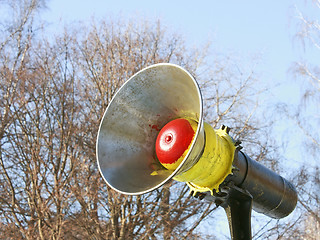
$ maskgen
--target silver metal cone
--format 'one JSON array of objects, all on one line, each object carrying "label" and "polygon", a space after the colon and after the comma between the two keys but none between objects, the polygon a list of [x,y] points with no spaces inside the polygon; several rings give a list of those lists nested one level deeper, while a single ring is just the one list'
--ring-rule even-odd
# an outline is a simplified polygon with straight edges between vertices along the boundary
[{"label": "silver metal cone", "polygon": [[[134,75],[119,89],[106,110],[100,125],[97,142],[97,156],[99,169],[106,182],[114,189],[124,194],[142,194],[156,189],[176,175],[189,169],[195,164],[202,152],[204,145],[204,135],[202,115],[202,97],[197,83],[191,74],[182,68],[176,65],[163,63],[164,64],[155,64],[140,71]],[[157,175],[151,175],[159,163],[156,158],[155,149],[155,142],[160,129],[167,123],[175,118],[190,118],[198,122],[198,128],[190,149],[184,160],[174,172],[164,171]]]}]

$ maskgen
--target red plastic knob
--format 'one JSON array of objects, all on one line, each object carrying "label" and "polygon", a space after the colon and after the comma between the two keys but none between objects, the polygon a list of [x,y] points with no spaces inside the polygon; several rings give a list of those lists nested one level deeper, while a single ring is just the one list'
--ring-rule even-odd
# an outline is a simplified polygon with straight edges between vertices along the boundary
[{"label": "red plastic knob", "polygon": [[181,162],[186,154],[189,147],[195,134],[197,124],[194,121],[180,118],[182,119],[176,119],[171,121],[164,126],[160,131],[157,137],[156,144],[156,154],[161,164],[165,167],[170,170],[174,170]]}]

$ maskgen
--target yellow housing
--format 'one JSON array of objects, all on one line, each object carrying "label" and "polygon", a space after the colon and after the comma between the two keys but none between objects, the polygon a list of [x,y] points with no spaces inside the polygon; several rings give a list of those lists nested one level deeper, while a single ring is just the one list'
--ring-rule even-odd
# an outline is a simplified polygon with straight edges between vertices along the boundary
[{"label": "yellow housing", "polygon": [[196,164],[191,168],[189,170],[178,175],[173,178],[174,179],[181,182],[186,182],[190,188],[194,193],[199,192],[205,192],[210,191],[212,195],[214,190],[219,192],[219,186],[225,179],[228,175],[232,173],[232,165],[236,148],[232,139],[228,134],[225,129],[214,130],[209,124],[204,122],[205,138],[206,136],[205,147],[202,156]]}]

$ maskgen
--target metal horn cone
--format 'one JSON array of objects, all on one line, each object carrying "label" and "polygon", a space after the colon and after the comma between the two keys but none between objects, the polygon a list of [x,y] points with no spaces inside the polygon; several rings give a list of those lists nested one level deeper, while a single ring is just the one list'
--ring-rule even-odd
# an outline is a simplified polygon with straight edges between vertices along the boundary
[{"label": "metal horn cone", "polygon": [[[155,64],[140,71],[134,75],[119,89],[106,110],[99,129],[97,143],[97,156],[99,169],[103,177],[109,186],[121,193],[134,195],[141,194],[151,191],[161,186],[175,175],[185,171],[192,167],[198,159],[202,152],[204,145],[204,135],[202,115],[202,97],[197,83],[191,74],[179,66],[171,64]],[[184,160],[174,172],[164,171],[157,175],[151,175],[158,163],[156,158],[155,149],[155,141],[160,129],[167,123],[172,120],[180,117],[193,119],[199,123],[196,134],[189,151]]]}]

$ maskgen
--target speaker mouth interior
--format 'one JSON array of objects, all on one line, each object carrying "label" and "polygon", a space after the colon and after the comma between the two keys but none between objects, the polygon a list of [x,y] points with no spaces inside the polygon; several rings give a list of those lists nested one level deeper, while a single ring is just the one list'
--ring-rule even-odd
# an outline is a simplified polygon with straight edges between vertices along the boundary
[{"label": "speaker mouth interior", "polygon": [[[179,66],[173,64],[163,63],[153,65],[141,70],[130,78],[116,93],[106,110],[100,125],[97,140],[97,157],[99,169],[104,179],[111,188],[124,194],[135,195],[142,194],[153,190],[164,184],[177,174],[184,172],[191,168],[196,162],[201,154],[204,146],[204,140],[202,100],[201,93],[198,84],[191,74]],[[152,174],[159,163],[156,157],[155,150],[155,144],[157,136],[161,128],[167,123],[175,118],[187,118],[195,120],[198,124],[197,130],[189,151],[185,158],[175,171],[161,171],[161,174],[155,175]]]}]

